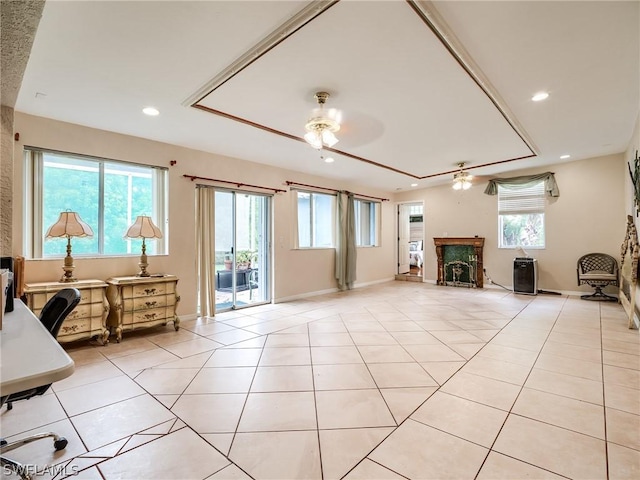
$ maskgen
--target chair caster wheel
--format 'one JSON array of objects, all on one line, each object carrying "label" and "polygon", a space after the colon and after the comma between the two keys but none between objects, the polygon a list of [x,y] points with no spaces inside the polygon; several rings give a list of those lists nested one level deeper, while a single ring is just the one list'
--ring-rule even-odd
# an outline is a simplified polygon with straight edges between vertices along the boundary
[{"label": "chair caster wheel", "polygon": [[62,450],[66,447],[68,443],[67,439],[63,437],[59,437],[58,440],[54,440],[54,447],[56,451],[58,451]]}]

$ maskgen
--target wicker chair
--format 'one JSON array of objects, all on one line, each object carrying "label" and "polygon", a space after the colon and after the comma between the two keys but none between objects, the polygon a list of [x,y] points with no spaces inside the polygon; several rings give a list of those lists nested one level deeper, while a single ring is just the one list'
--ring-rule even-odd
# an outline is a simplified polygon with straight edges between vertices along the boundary
[{"label": "wicker chair", "polygon": [[595,288],[595,292],[590,295],[582,295],[581,298],[587,300],[612,301],[617,301],[617,298],[603,293],[602,289],[608,285],[619,286],[619,278],[618,265],[615,258],[607,254],[599,253],[591,253],[581,257],[577,263],[577,271],[578,285],[587,284]]}]

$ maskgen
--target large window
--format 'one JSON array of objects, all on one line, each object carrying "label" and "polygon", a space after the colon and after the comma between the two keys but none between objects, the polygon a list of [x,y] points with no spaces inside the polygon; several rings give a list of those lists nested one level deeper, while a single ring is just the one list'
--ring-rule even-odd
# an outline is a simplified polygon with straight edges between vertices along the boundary
[{"label": "large window", "polygon": [[520,246],[526,246],[532,248],[545,248],[545,200],[544,181],[540,181],[534,184],[526,186],[515,185],[498,185],[499,235],[499,248],[514,248]]},{"label": "large window", "polygon": [[379,218],[379,202],[374,202],[356,199],[354,200],[355,222],[356,246],[378,246],[377,237]]},{"label": "large window", "polygon": [[47,228],[56,222],[61,212],[68,210],[77,212],[85,223],[91,227],[94,233],[93,238],[76,238],[72,239],[74,256],[87,256],[139,254],[141,241],[124,238],[126,230],[139,215],[150,215],[164,234],[164,239],[147,243],[147,253],[165,253],[167,233],[166,206],[166,169],[157,168],[88,157],[37,150],[25,149],[26,168],[25,235],[27,246],[25,251],[30,252],[32,258],[44,258],[64,255],[66,251],[66,238],[44,239]]},{"label": "large window", "polygon": [[296,191],[297,197],[298,242],[297,246],[300,248],[329,248],[334,246],[335,206],[335,196],[313,192]]}]

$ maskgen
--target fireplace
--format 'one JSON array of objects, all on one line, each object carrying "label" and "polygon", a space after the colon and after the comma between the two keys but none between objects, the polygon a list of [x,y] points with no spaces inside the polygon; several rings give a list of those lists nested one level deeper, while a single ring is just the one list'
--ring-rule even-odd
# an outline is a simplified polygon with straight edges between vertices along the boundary
[{"label": "fireplace", "polygon": [[483,252],[484,238],[478,237],[443,237],[441,238],[434,238],[434,243],[436,247],[437,263],[437,284],[475,288],[483,288]]}]

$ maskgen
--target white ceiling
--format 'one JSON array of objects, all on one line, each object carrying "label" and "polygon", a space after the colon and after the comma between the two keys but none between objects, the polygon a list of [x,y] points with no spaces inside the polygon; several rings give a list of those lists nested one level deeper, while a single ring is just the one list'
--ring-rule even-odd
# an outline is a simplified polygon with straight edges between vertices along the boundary
[{"label": "white ceiling", "polygon": [[[388,191],[449,182],[458,162],[466,162],[475,175],[493,175],[522,168],[557,163],[561,154],[570,154],[573,160],[621,152],[628,147],[640,103],[640,3],[635,1],[498,2],[466,1],[427,2],[342,0],[338,2],[206,1],[79,2],[47,0],[16,106],[18,111],[315,174],[347,180]],[[331,165],[320,161],[320,154],[302,141],[305,123],[315,105],[313,94],[321,89],[331,94],[326,107],[340,109],[343,119]],[[159,117],[146,117],[140,110],[150,104],[161,110]],[[549,91],[549,100],[532,103],[531,96],[539,90]]]}]

